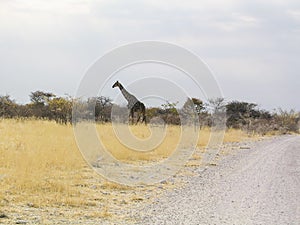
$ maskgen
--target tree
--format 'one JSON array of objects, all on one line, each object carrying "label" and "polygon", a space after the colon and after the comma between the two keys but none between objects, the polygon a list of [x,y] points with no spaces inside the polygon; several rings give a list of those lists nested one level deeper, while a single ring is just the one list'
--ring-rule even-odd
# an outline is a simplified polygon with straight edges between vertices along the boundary
[{"label": "tree", "polygon": [[98,97],[92,97],[88,98],[87,103],[87,110],[91,116],[95,116],[95,120],[98,121],[103,122],[107,122],[111,120],[112,101],[110,98],[102,96]]},{"label": "tree", "polygon": [[6,96],[0,96],[0,117],[9,118],[15,117],[16,115],[16,107],[17,105],[14,100],[11,99],[9,95],[4,95]]},{"label": "tree", "polygon": [[214,127],[214,128],[222,130],[224,128],[226,121],[226,106],[225,99],[220,97],[219,98],[209,99],[207,105],[207,110],[209,114],[209,118],[206,119],[209,125]]},{"label": "tree", "polygon": [[223,114],[226,110],[226,105],[225,100],[226,99],[218,97],[220,98],[210,99],[209,99],[207,104],[207,108],[209,112],[209,113],[214,114]]},{"label": "tree", "polygon": [[177,111],[176,106],[178,103],[179,102],[174,103],[167,101],[166,102],[166,103],[161,105],[163,109],[160,112],[161,116],[162,114],[162,119],[168,124],[173,124],[178,125],[180,124],[180,120],[179,115]]},{"label": "tree", "polygon": [[31,102],[30,106],[32,114],[36,117],[39,118],[46,118],[51,119],[51,112],[49,109],[49,103],[55,96],[54,94],[41,91],[34,91],[36,92],[31,92],[30,97]]},{"label": "tree", "polygon": [[182,118],[180,119],[183,119],[182,124],[188,124],[192,123],[195,127],[198,126],[199,126],[200,115],[204,113],[205,112],[205,108],[203,103],[200,99],[196,98],[188,98],[180,111]]},{"label": "tree", "polygon": [[56,96],[54,94],[41,91],[34,91],[36,92],[31,92],[30,97],[31,102],[36,105],[47,105],[51,99],[52,98]]},{"label": "tree", "polygon": [[201,113],[205,111],[205,106],[202,100],[201,100],[197,98],[192,98],[192,101],[194,105],[196,113],[199,115]]},{"label": "tree", "polygon": [[71,124],[72,118],[72,99],[70,98],[57,97],[50,100],[48,100],[49,109],[50,111],[48,119],[53,119],[58,123],[62,123],[67,124],[67,122],[70,122]]},{"label": "tree", "polygon": [[256,109],[257,105],[258,104],[244,102],[234,101],[232,101],[226,105],[227,122],[227,126],[230,127],[237,128],[241,128],[244,126],[246,126],[248,130],[251,123],[252,119],[259,118],[260,116],[260,111]]},{"label": "tree", "polygon": [[274,117],[276,123],[278,127],[278,129],[281,134],[285,134],[291,132],[299,133],[299,127],[300,115],[293,110],[288,111],[280,108],[277,111],[277,112]]},{"label": "tree", "polygon": [[203,103],[200,99],[196,98],[188,98],[184,104],[182,108],[183,112],[188,111],[193,111],[197,114],[199,115],[201,113],[205,111],[205,107]]},{"label": "tree", "polygon": [[96,101],[95,106],[95,115],[96,121],[106,122],[111,121],[111,117],[112,101],[110,98],[102,96],[95,98]]}]

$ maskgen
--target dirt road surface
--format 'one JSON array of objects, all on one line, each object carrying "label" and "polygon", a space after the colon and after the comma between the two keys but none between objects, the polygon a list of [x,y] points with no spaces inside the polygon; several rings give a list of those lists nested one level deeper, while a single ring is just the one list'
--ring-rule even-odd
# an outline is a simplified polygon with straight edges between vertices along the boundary
[{"label": "dirt road surface", "polygon": [[300,224],[300,136],[283,136],[260,142],[251,145],[250,149],[240,149],[236,154],[225,157],[217,166],[209,167],[204,171],[198,170],[198,175],[192,178],[184,188],[173,191],[159,198],[151,205],[146,206],[134,214],[138,217],[138,224],[244,224]]}]

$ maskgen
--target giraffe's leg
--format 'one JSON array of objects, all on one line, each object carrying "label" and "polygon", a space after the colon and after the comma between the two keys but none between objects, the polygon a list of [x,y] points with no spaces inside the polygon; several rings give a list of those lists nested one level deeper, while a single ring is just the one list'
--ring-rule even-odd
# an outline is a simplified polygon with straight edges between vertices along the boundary
[{"label": "giraffe's leg", "polygon": [[141,116],[140,117],[140,113],[138,113],[137,121],[136,122],[136,126],[140,120]]},{"label": "giraffe's leg", "polygon": [[130,115],[131,119],[129,119],[129,122],[132,126],[134,122],[134,112],[131,108]]},{"label": "giraffe's leg", "polygon": [[146,110],[144,105],[142,105],[142,112],[141,110],[142,114],[142,124],[144,122],[146,126]]},{"label": "giraffe's leg", "polygon": [[144,112],[143,116],[142,123],[144,122],[146,126],[146,117]]}]

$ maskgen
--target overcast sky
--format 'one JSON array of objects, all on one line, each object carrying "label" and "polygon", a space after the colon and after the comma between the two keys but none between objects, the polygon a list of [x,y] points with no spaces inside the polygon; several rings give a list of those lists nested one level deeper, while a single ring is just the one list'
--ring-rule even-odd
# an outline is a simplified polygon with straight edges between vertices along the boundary
[{"label": "overcast sky", "polygon": [[0,95],[10,94],[18,102],[24,103],[29,101],[28,95],[31,91],[40,90],[52,92],[61,95],[66,93],[74,95],[81,80],[88,67],[98,58],[115,47],[135,41],[148,40],[158,40],[174,43],[186,48],[197,54],[207,63],[214,73],[226,100],[241,100],[258,103],[260,107],[271,110],[279,107],[300,110],[300,75],[300,0],[275,0],[269,1],[247,0],[206,0],[202,1],[194,0],[181,1],[171,0],[138,0],[120,1],[104,0],[100,1],[66,0],[43,1],[31,0],[24,1],[8,0],[0,0]]}]

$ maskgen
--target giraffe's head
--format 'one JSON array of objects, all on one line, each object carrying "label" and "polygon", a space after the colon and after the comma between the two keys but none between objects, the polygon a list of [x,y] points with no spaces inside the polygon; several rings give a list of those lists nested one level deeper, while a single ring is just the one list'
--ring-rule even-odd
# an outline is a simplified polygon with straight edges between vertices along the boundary
[{"label": "giraffe's head", "polygon": [[112,88],[119,87],[122,85],[117,81],[113,84]]}]

